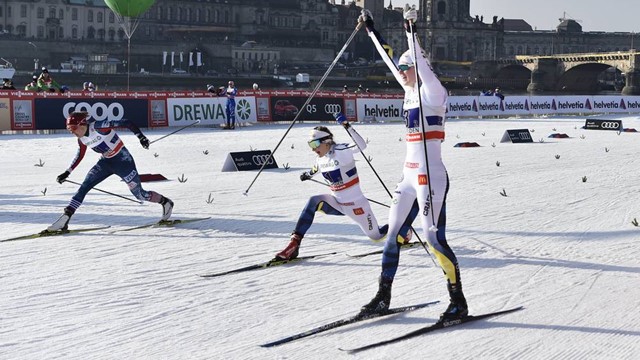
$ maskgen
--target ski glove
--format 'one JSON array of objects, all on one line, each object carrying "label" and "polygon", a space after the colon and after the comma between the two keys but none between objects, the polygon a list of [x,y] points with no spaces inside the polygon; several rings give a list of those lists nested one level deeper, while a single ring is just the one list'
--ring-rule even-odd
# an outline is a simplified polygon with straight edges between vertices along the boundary
[{"label": "ski glove", "polygon": [[303,172],[300,176],[300,180],[303,181],[304,181],[308,180],[312,178],[312,175],[308,172]]},{"label": "ski glove", "polygon": [[349,128],[350,126],[349,122],[348,122],[346,117],[343,113],[339,112],[337,113],[335,113],[334,116],[336,120],[336,122],[346,128]]},{"label": "ski glove", "polygon": [[374,23],[372,15],[370,11],[366,9],[362,9],[361,14],[358,18],[358,23],[364,22],[367,28],[371,29],[374,27]]},{"label": "ski glove", "polygon": [[405,20],[404,26],[406,31],[409,33],[415,33],[416,29],[415,24],[418,18],[417,13],[417,9],[416,11],[415,6],[409,6],[408,3],[405,7],[403,15]]},{"label": "ski glove", "polygon": [[149,139],[148,141],[147,137],[142,134],[138,134],[137,136],[138,136],[141,146],[145,149],[148,149],[150,144]]},{"label": "ski glove", "polygon": [[66,171],[61,174],[57,176],[56,181],[61,184],[67,179],[70,174],[70,172],[68,171]]}]

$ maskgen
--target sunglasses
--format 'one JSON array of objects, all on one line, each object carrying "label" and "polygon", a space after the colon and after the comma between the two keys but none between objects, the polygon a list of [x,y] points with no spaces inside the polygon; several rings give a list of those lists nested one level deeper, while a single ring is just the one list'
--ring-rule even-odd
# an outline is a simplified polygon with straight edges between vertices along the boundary
[{"label": "sunglasses", "polygon": [[320,146],[324,141],[330,139],[330,137],[325,137],[314,140],[312,140],[308,141],[308,144],[312,150],[314,150]]},{"label": "sunglasses", "polygon": [[399,70],[402,71],[407,71],[415,65],[411,64],[400,64],[402,65],[398,65]]}]

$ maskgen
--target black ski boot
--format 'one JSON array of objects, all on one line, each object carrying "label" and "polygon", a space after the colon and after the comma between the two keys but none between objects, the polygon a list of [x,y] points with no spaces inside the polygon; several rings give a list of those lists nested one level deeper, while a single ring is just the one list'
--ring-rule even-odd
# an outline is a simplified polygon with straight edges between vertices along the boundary
[{"label": "black ski boot", "polygon": [[441,314],[439,321],[444,322],[452,321],[461,319],[468,316],[468,308],[467,303],[462,290],[460,282],[454,284],[447,284],[450,296],[450,303],[448,307],[445,312]]},{"label": "black ski boot", "polygon": [[357,316],[364,317],[376,314],[383,314],[389,309],[391,298],[391,293],[392,281],[385,280],[381,277],[379,280],[379,287],[378,291],[372,300],[367,304],[362,307],[360,312]]}]

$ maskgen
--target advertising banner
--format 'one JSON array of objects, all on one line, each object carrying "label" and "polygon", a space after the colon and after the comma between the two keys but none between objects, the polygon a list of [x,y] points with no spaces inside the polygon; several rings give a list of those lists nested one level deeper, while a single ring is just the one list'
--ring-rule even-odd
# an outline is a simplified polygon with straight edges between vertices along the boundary
[{"label": "advertising banner", "polygon": [[[218,125],[226,123],[226,97],[195,97],[191,98],[167,98],[167,108],[168,122],[169,126],[184,126],[199,120],[201,125]],[[257,117],[255,103],[255,98],[252,96],[239,96],[235,98],[236,104],[236,122],[257,122]]]},{"label": "advertising banner", "polygon": [[592,113],[592,97],[587,95],[583,96],[556,96],[556,106],[555,113],[558,114]]},{"label": "advertising banner", "polygon": [[529,96],[506,96],[501,105],[502,110],[504,115],[522,115],[529,114]]},{"label": "advertising banner", "polygon": [[453,116],[451,117],[462,116],[479,116],[477,103],[476,101],[478,97],[476,96],[453,96],[448,98],[447,105],[447,116]]},{"label": "advertising banner", "polygon": [[301,113],[298,118],[299,121],[335,121],[334,114],[338,112],[345,112],[344,99],[336,97],[314,97],[305,108],[302,108],[308,97],[292,96],[270,96],[270,103],[271,117],[273,121],[290,121],[294,119],[298,113]]},{"label": "advertising banner", "polygon": [[75,111],[85,111],[89,113],[89,118],[97,121],[106,120],[115,120],[128,119],[134,123],[139,127],[144,128],[148,127],[148,100],[144,99],[102,98],[34,98],[35,110],[36,129],[66,129],[65,120],[69,114]]},{"label": "advertising banner", "polygon": [[0,98],[0,131],[7,130],[11,130],[12,128],[11,123],[10,98]]},{"label": "advertising banner", "polygon": [[623,96],[621,95],[619,96],[595,96],[591,98],[591,107],[593,112],[616,113],[625,113],[630,111],[627,108],[626,103]]},{"label": "advertising banner", "polygon": [[499,97],[493,96],[478,96],[478,105],[479,115],[484,116],[494,116],[498,115],[503,114],[502,101]]},{"label": "advertising banner", "polygon": [[402,107],[403,105],[403,99],[383,99],[361,98],[356,99],[357,109],[357,118],[361,121],[365,120],[378,121],[403,121]]},{"label": "advertising banner", "polygon": [[35,126],[33,112],[32,108],[33,102],[32,100],[12,100],[13,114],[13,130],[32,130],[36,128]]}]

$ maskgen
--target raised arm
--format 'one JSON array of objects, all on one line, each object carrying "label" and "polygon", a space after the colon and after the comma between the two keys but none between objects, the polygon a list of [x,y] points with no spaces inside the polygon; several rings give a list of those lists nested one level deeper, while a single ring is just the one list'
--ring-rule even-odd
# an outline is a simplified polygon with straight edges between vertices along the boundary
[{"label": "raised arm", "polygon": [[427,57],[425,52],[420,45],[416,33],[416,28],[415,23],[417,19],[417,12],[414,8],[407,5],[404,12],[406,34],[410,51],[410,55],[413,59],[415,50],[415,55],[417,59],[414,59],[417,65],[418,75],[421,82],[421,91],[423,98],[427,100],[427,105],[435,107],[442,106],[446,103],[447,97],[447,91],[437,77]]},{"label": "raised arm", "polygon": [[369,37],[370,37],[373,42],[376,49],[385,63],[396,79],[398,83],[403,84],[397,67],[393,60],[393,49],[386,42],[374,27],[373,19],[370,11],[366,9],[363,9],[361,14],[358,19],[359,22],[363,22]]}]

